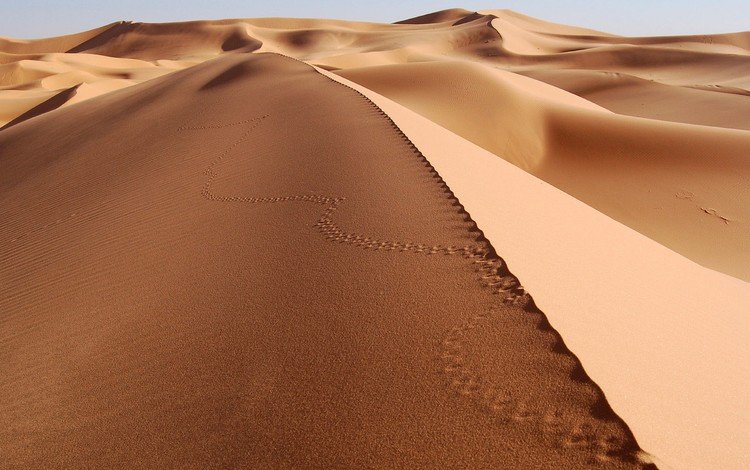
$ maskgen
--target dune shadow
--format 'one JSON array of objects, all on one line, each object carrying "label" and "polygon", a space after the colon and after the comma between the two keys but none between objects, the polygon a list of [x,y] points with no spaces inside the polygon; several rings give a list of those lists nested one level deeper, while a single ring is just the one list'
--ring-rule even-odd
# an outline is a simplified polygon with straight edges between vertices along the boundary
[{"label": "dune shadow", "polygon": [[259,49],[262,45],[262,42],[246,35],[235,32],[226,38],[222,43],[221,48],[223,52],[236,51],[242,49],[242,52],[252,52]]},{"label": "dune shadow", "polygon": [[213,78],[203,85],[200,89],[200,91],[208,90],[216,87],[225,86],[239,80],[255,74],[259,68],[254,63],[247,61],[245,61],[230,67]]},{"label": "dune shadow", "polygon": [[122,21],[112,25],[110,28],[65,52],[70,53],[76,53],[85,52],[94,49],[107,43],[119,36],[130,32],[134,30],[138,27],[139,23],[135,23]]},{"label": "dune shadow", "polygon": [[478,19],[486,18],[488,17],[477,12],[475,12],[462,18],[452,23],[452,26],[457,26],[469,23]]},{"label": "dune shadow", "polygon": [[27,120],[54,110],[58,108],[70,100],[75,95],[80,84],[61,91],[54,96],[37,105],[10,121],[0,128],[1,131]]}]

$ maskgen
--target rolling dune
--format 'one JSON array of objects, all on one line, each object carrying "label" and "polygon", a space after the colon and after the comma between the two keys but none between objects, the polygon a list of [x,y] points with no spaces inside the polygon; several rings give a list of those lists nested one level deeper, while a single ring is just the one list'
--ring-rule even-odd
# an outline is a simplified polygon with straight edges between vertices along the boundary
[{"label": "rolling dune", "polygon": [[161,24],[118,22],[86,32],[39,40],[0,39],[0,254],[0,453],[10,467],[235,467],[744,468],[750,443],[742,435],[750,420],[744,398],[750,386],[750,322],[750,33],[634,38],[541,21],[512,11],[450,9],[389,24],[290,18],[234,19]]}]

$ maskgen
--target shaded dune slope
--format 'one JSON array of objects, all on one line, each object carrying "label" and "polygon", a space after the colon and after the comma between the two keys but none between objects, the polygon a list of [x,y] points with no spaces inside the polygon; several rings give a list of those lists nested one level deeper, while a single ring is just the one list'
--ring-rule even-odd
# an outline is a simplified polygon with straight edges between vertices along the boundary
[{"label": "shaded dune slope", "polygon": [[703,87],[677,87],[615,72],[579,70],[531,70],[522,74],[568,91],[617,113],[637,117],[716,127],[724,127],[743,130],[750,130],[750,99],[746,99],[748,91],[740,89],[733,89],[722,93],[726,88],[715,86],[711,88],[718,93],[706,93]]},{"label": "shaded dune slope", "polygon": [[0,128],[0,130],[10,127],[26,120],[48,112],[58,108],[75,96],[77,88],[81,85],[77,85],[62,91],[56,94],[51,98],[43,102],[36,106],[13,119]]},{"label": "shaded dune slope", "polygon": [[214,54],[240,49],[250,52],[261,47],[261,42],[249,36],[243,23],[238,21],[224,20],[211,22],[203,21],[158,24],[123,22],[107,30],[72,49],[68,52],[84,52],[117,57],[128,57],[146,60],[173,59]]},{"label": "shaded dune slope", "polygon": [[0,449],[7,463],[24,466],[114,465],[120,462],[174,466],[289,466],[453,465],[531,467],[632,466],[637,448],[634,438],[497,255],[432,167],[386,115],[363,96],[320,75],[307,65],[275,55],[234,54],[63,110],[57,110],[8,128],[0,136],[4,152],[0,174],[0,216],[9,222],[0,228],[0,307],[3,336],[0,351]]},{"label": "shaded dune slope", "polygon": [[403,20],[395,22],[394,24],[434,24],[448,22],[454,23],[470,17],[476,13],[471,11],[459,8],[453,8],[434,12]]}]

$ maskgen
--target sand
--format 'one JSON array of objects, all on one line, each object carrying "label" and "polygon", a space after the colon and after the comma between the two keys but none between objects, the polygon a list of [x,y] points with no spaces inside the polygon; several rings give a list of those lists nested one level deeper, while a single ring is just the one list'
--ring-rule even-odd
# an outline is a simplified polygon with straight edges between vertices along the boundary
[{"label": "sand", "polygon": [[0,209],[0,392],[0,450],[11,466],[330,467],[606,467],[745,468],[750,411],[742,399],[750,386],[748,359],[750,172],[747,97],[750,93],[750,33],[631,39],[542,21],[506,10],[472,11],[452,9],[390,24],[279,18],[241,19],[162,24],[119,22],[80,34],[37,40],[0,39]]},{"label": "sand", "polygon": [[[442,181],[386,116],[362,96],[315,72],[313,68],[278,55],[233,55],[67,110],[63,125],[50,113],[4,131],[6,219],[15,222],[4,226],[4,322],[3,455],[20,466],[113,465],[121,461],[166,465],[407,466],[411,465],[538,466],[625,465],[637,446],[628,430],[540,314],[523,311],[528,302]],[[95,123],[99,135],[82,142],[80,122]],[[51,176],[60,183],[52,190],[37,190]],[[474,333],[475,327],[492,321],[491,326]]]},{"label": "sand", "polygon": [[335,72],[409,108],[487,150],[515,164],[609,216],[702,265],[750,281],[748,164],[743,155],[750,151],[749,129],[750,33],[644,38],[627,38],[578,27],[553,24],[507,10],[469,11],[454,8],[393,24],[276,18],[221,20],[163,24],[121,22],[77,35],[30,41],[4,39],[0,44],[3,67],[9,70],[0,93],[0,124],[11,125],[40,113],[78,102],[228,53],[245,52],[278,52]]},{"label": "sand", "polygon": [[534,296],[535,302],[583,362],[589,375],[606,391],[607,399],[629,425],[652,461],[664,468],[743,468],[750,442],[745,431],[750,423],[750,408],[742,393],[750,388],[750,349],[747,345],[749,292],[747,283],[700,266],[628,228],[460,138],[441,131],[436,124],[365,88],[361,87],[397,124],[428,157],[494,246],[503,246],[502,257]]}]

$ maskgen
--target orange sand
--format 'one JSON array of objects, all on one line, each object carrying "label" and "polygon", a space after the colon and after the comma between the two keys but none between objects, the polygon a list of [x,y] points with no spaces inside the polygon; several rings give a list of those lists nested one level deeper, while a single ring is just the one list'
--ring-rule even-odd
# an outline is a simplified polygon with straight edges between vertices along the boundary
[{"label": "orange sand", "polygon": [[455,8],[392,24],[277,18],[154,24],[121,22],[69,36],[28,41],[0,38],[0,215],[0,377],[0,453],[17,466],[319,466],[628,467],[652,460],[661,466],[742,468],[750,443],[741,437],[750,420],[743,398],[750,386],[747,313],[750,309],[750,133],[750,33],[632,39],[542,21],[505,10],[473,12]]}]

